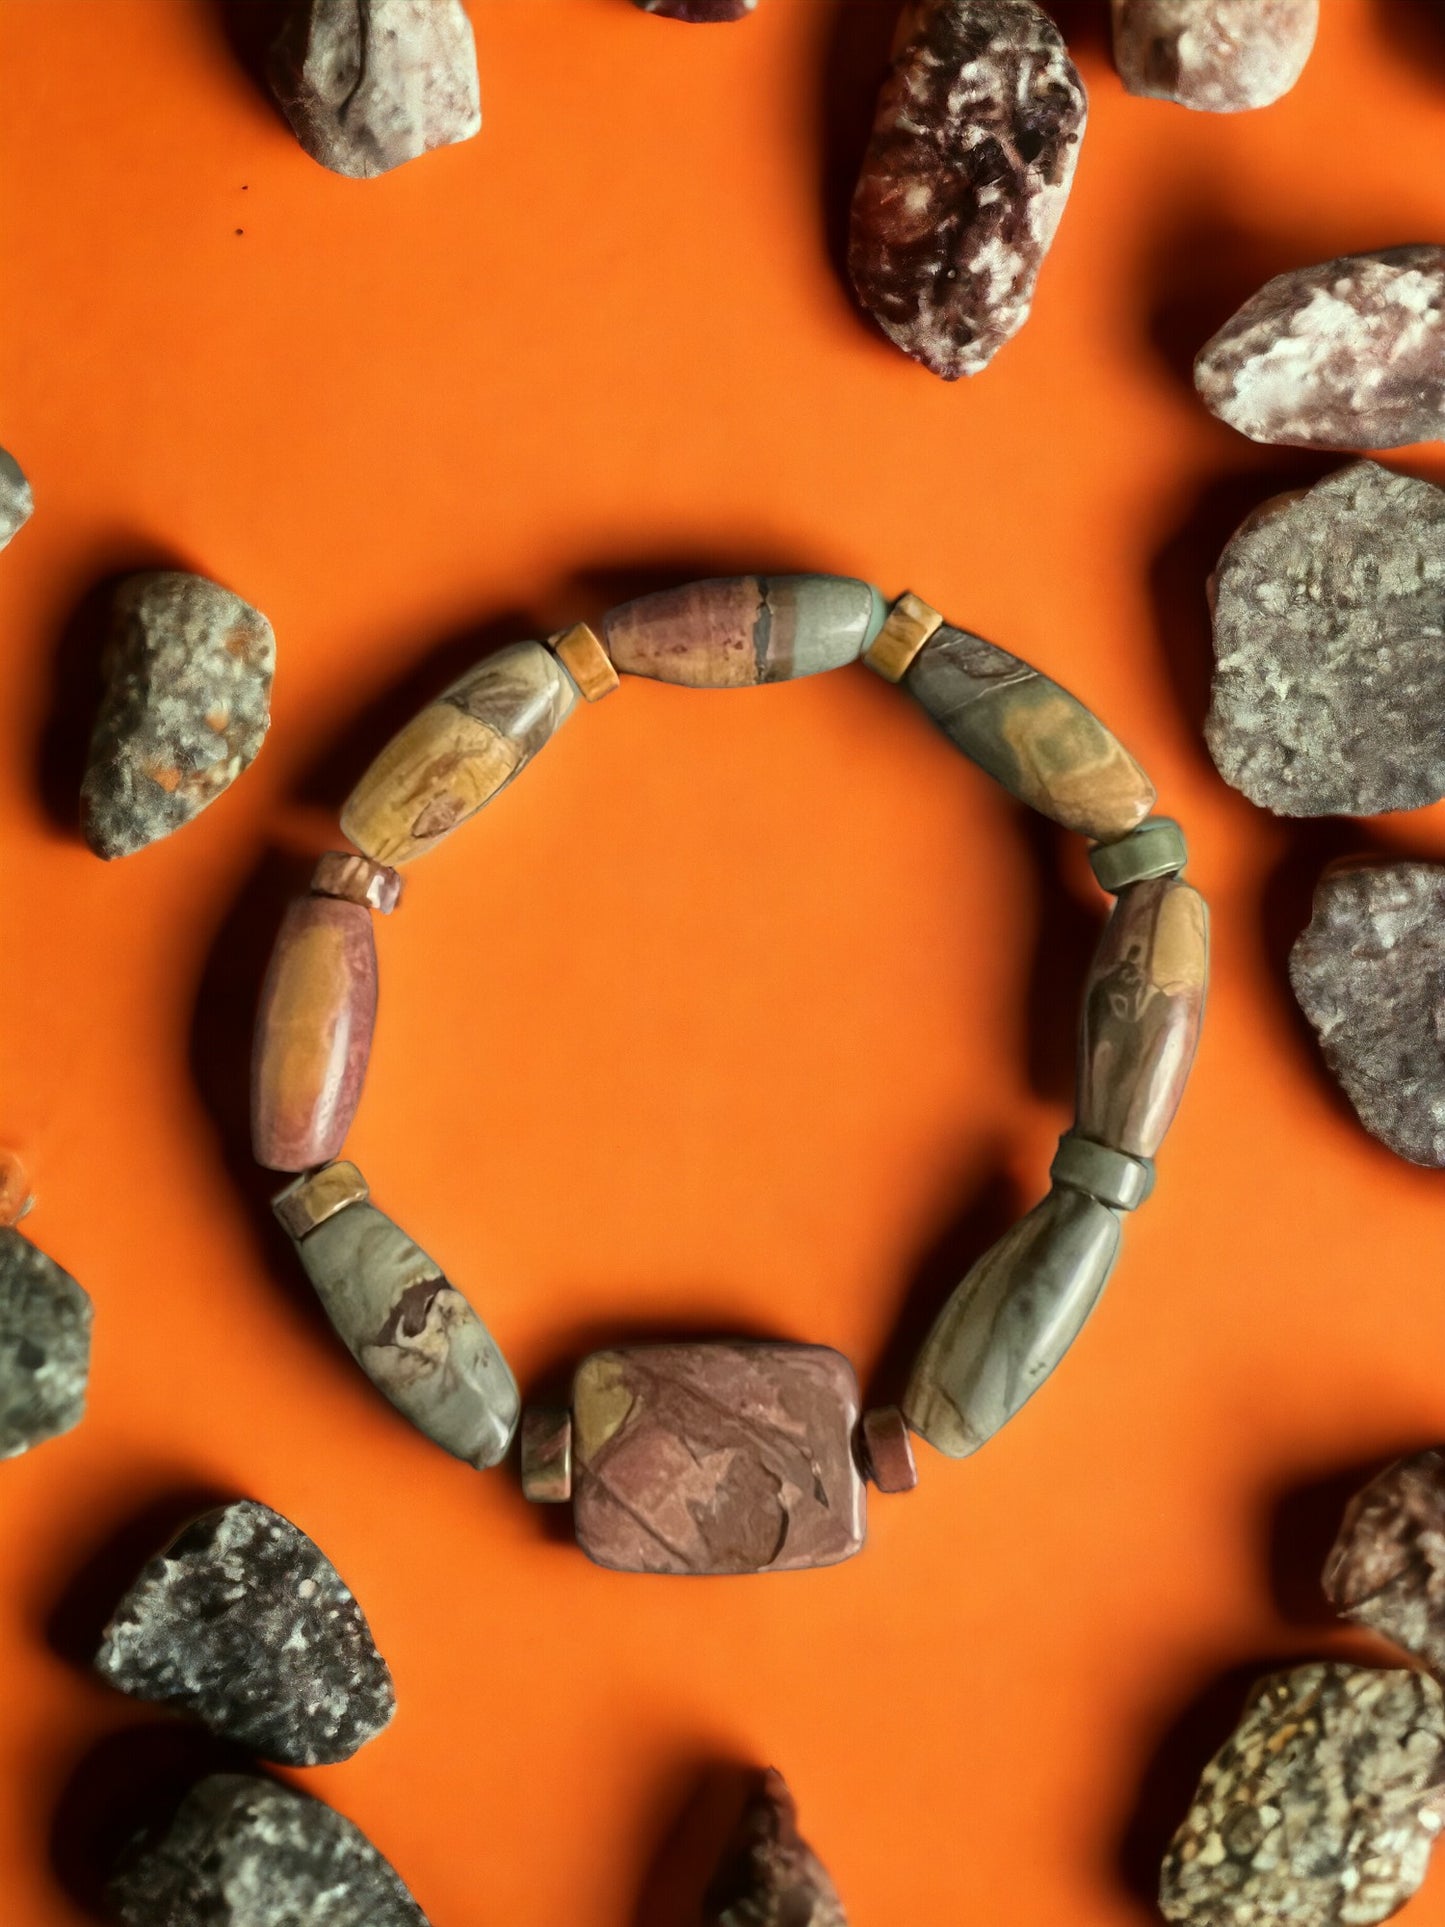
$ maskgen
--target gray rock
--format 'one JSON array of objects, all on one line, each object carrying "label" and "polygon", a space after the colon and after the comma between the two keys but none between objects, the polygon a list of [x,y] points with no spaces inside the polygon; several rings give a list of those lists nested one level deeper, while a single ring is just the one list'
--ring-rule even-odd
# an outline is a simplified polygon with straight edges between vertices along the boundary
[{"label": "gray rock", "polygon": [[1433,1448],[1396,1461],[1352,1498],[1321,1577],[1325,1595],[1342,1615],[1369,1628],[1420,1659],[1438,1678],[1445,1670],[1445,1454]]},{"label": "gray rock", "polygon": [[1256,442],[1318,448],[1388,448],[1441,438],[1445,431],[1445,247],[1417,245],[1339,258],[1279,275],[1252,296],[1200,351],[1193,372],[1200,398],[1215,415]]},{"label": "gray rock", "polygon": [[1422,862],[1343,865],[1325,872],[1316,890],[1311,922],[1293,946],[1289,974],[1297,1001],[1318,1034],[1325,1059],[1368,1131],[1402,1157],[1424,1166],[1445,1167],[1445,866]]},{"label": "gray rock", "polygon": [[1363,460],[1336,471],[1310,489],[1276,497],[1247,519],[1226,546],[1211,586],[1216,667],[1205,738],[1224,779],[1261,806],[1286,816],[1379,813],[1428,805],[1445,791],[1445,491]]},{"label": "gray rock", "polygon": [[428,1927],[425,1916],[392,1867],[353,1824],[323,1803],[267,1779],[243,1775],[219,1775],[206,1778],[190,1791],[164,1836],[139,1848],[111,1881],[110,1899],[124,1927]]},{"label": "gray rock", "polygon": [[303,149],[321,164],[339,174],[362,178],[376,176],[433,149],[471,139],[482,125],[473,30],[460,0],[293,0],[293,9],[272,53],[272,87]]},{"label": "gray rock", "polygon": [[1120,77],[1129,93],[1172,101],[1194,110],[1234,113],[1268,106],[1294,87],[1312,50],[1318,28],[1319,0],[1113,0],[1114,53]]},{"label": "gray rock", "polygon": [[13,456],[7,451],[0,447],[0,550],[4,549],[32,515],[34,506],[31,485]]},{"label": "gray rock", "polygon": [[129,577],[115,592],[102,668],[107,686],[94,729],[81,798],[82,830],[92,850],[108,859],[135,852],[191,821],[228,788],[256,757],[266,734],[275,657],[274,635],[266,618],[227,589],[202,577],[179,572],[152,572]]},{"label": "gray rock", "polygon": [[116,1688],[135,1697],[183,1707],[213,1731],[272,1760],[299,1766],[347,1759],[385,1727],[396,1709],[391,1677],[357,1602],[318,1547],[292,1523],[263,1505],[244,1500],[208,1513],[187,1528],[143,1569],[106,1628],[95,1665]]},{"label": "gray rock", "polygon": [[0,1228],[0,1458],[16,1457],[33,1446],[70,1430],[83,1418],[89,1369],[92,1304],[87,1294],[71,1276],[14,1228]]}]

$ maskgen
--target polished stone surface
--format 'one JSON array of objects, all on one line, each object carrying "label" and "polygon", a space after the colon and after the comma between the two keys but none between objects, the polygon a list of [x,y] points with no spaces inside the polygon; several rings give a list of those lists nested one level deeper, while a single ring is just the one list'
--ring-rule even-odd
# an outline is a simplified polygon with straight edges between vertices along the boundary
[{"label": "polished stone surface", "polygon": [[757,8],[758,0],[633,0],[641,10],[662,17],[694,24],[729,23],[746,17]]},{"label": "polished stone surface", "polygon": [[1314,46],[1319,16],[1319,0],[1113,0],[1114,55],[1120,77],[1129,93],[1172,101],[1197,110],[1225,113],[1257,109],[1277,101],[1296,84]]},{"label": "polished stone surface", "polygon": [[520,1476],[524,1496],[532,1503],[545,1504],[563,1503],[571,1498],[573,1485],[572,1421],[570,1412],[564,1408],[529,1406],[523,1412],[520,1433]]},{"label": "polished stone surface", "polygon": [[4,549],[31,517],[34,505],[31,485],[17,461],[7,450],[0,448],[0,550]]},{"label": "polished stone surface", "polygon": [[13,1227],[0,1228],[0,1459],[11,1458],[74,1428],[84,1416],[89,1371],[92,1316],[92,1302],[77,1281]]},{"label": "polished stone surface", "polygon": [[886,680],[895,683],[900,681],[924,645],[943,623],[942,614],[911,591],[905,593],[894,602],[878,634],[864,652],[862,661]]},{"label": "polished stone surface", "polygon": [[1373,1630],[1422,1661],[1437,1678],[1445,1673],[1445,1452],[1433,1448],[1397,1461],[1357,1493],[1349,1505],[1323,1571],[1323,1590],[1333,1606],[1346,1617]]},{"label": "polished stone surface", "polygon": [[1155,816],[1147,819],[1130,833],[1115,841],[1096,844],[1089,852],[1090,866],[1100,887],[1116,895],[1131,884],[1181,872],[1186,866],[1188,858],[1187,843],[1180,827],[1171,817]]},{"label": "polished stone surface", "polygon": [[896,1494],[914,1489],[918,1482],[918,1473],[909,1430],[901,1410],[896,1405],[871,1410],[864,1414],[860,1429],[862,1453],[869,1478],[881,1493]]},{"label": "polished stone surface", "polygon": [[695,687],[739,687],[781,681],[829,670],[856,660],[882,627],[887,608],[877,590],[859,579],[822,575],[710,579],[650,594],[607,612],[601,630],[610,659],[623,672]]},{"label": "polished stone surface", "polygon": [[293,1239],[300,1240],[329,1218],[352,1204],[367,1201],[370,1190],[360,1170],[348,1160],[337,1160],[296,1178],[272,1199],[272,1209],[282,1226]]},{"label": "polished stone surface", "polygon": [[363,905],[383,915],[390,914],[398,904],[404,881],[396,870],[353,852],[328,852],[319,859],[311,879],[310,887],[313,893]]},{"label": "polished stone surface", "polygon": [[359,1606],[330,1561],[307,1535],[281,1515],[254,1501],[238,1501],[197,1518],[141,1570],[106,1627],[95,1662],[99,1674],[128,1696],[184,1709],[215,1733],[268,1759],[299,1767],[348,1759],[389,1724],[396,1708],[392,1679]]},{"label": "polished stone surface", "polygon": [[620,687],[620,677],[596,632],[586,622],[578,622],[549,638],[549,646],[583,697],[589,702],[601,701]]},{"label": "polished stone surface", "polygon": [[798,1831],[796,1805],[782,1775],[772,1768],[759,1775],[704,1896],[702,1927],[848,1927],[847,1916],[827,1870]]},{"label": "polished stone surface", "polygon": [[18,1152],[8,1148],[0,1148],[0,1227],[13,1226],[29,1214],[35,1201],[28,1169]]},{"label": "polished stone surface", "polygon": [[1152,1193],[1156,1174],[1150,1160],[1138,1158],[1071,1131],[1062,1137],[1049,1171],[1052,1184],[1079,1191],[1118,1211],[1131,1211],[1140,1207]]},{"label": "polished stone surface", "polygon": [[859,1413],[857,1384],[847,1359],[828,1348],[780,1343],[714,1341],[627,1347],[592,1354],[576,1371],[573,1395],[574,1515],[578,1544],[599,1564],[626,1571],[701,1574],[776,1572],[834,1564],[858,1552],[865,1534],[865,1491],[851,1445]]}]

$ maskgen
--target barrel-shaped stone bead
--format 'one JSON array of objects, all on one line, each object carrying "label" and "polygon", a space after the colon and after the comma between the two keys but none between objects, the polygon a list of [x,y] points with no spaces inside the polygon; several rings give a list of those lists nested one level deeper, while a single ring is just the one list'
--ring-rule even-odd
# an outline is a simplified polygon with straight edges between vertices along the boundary
[{"label": "barrel-shaped stone bead", "polygon": [[1056,1367],[1095,1306],[1116,1261],[1122,1228],[1117,1213],[1081,1192],[1056,1187],[975,1264],[944,1307],[914,1365],[902,1408],[911,1427],[944,1455],[960,1459],[979,1449],[1018,1411]]},{"label": "barrel-shaped stone bead", "polygon": [[520,1400],[514,1377],[481,1318],[431,1259],[392,1220],[370,1203],[356,1202],[324,1219],[295,1242],[299,1257],[335,1330],[377,1389],[429,1439],[480,1470],[498,1463],[507,1451],[519,1420]]},{"label": "barrel-shaped stone bead", "polygon": [[290,903],[278,932],[263,987],[254,1031],[251,1076],[252,1147],[259,1163],[274,1170],[300,1171],[336,1157],[358,1106],[371,1047],[377,999],[377,969],[371,914],[362,905],[313,895]]},{"label": "barrel-shaped stone bead", "polygon": [[1017,658],[969,632],[944,623],[922,647],[903,678],[903,686],[957,746],[1013,796],[1064,827],[1100,839],[1121,837],[1148,815],[1157,794],[1141,768],[1108,729],[1070,693]]},{"label": "barrel-shaped stone bead", "polygon": [[1197,890],[1174,876],[1132,884],[1120,893],[1093,961],[1086,988],[1080,1034],[1077,1127],[1081,1133],[1138,1158],[1153,1158],[1178,1108],[1197,1047],[1205,1003],[1208,969],[1208,911]]},{"label": "barrel-shaped stone bead", "polygon": [[577,688],[547,648],[534,641],[499,649],[415,717],[381,751],[344,804],[340,821],[347,836],[374,861],[393,866],[406,863],[434,848],[503,789],[553,736],[577,701]]},{"label": "barrel-shaped stone bead", "polygon": [[606,650],[619,671],[692,687],[736,687],[785,681],[855,662],[881,629],[888,608],[878,589],[859,579],[822,575],[711,579],[648,595],[607,612],[602,627]]}]

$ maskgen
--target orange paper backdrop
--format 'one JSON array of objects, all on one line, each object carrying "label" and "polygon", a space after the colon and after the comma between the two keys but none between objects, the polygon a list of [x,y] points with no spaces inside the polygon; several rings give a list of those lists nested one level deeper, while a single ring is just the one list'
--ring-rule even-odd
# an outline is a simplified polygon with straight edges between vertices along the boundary
[{"label": "orange paper backdrop", "polygon": [[[191,0],[5,0],[0,6],[0,436],[34,478],[36,518],[0,561],[0,821],[5,871],[0,1128],[30,1159],[42,1202],[27,1228],[95,1297],[93,1396],[83,1428],[0,1471],[0,1884],[10,1927],[84,1920],[97,1860],[154,1785],[213,1762],[218,1750],[87,1676],[84,1648],[136,1562],[199,1499],[253,1494],[310,1530],[356,1590],[397,1676],[398,1719],[352,1763],[298,1778],[354,1817],[395,1861],[438,1927],[686,1924],[743,1764],[782,1766],[860,1927],[939,1919],[1100,1927],[1145,1920],[1160,1848],[1251,1677],[1274,1660],[1384,1651],[1327,1623],[1315,1589],[1319,1559],[1355,1470],[1445,1430],[1445,1189],[1368,1140],[1329,1085],[1286,989],[1284,960],[1324,858],[1362,841],[1352,827],[1273,822],[1221,785],[1202,748],[1206,569],[1247,507],[1330,464],[1248,445],[1194,403],[1189,356],[1243,294],[1282,267],[1445,229],[1445,7],[1333,0],[1299,89],[1270,111],[1221,119],[1125,97],[1108,67],[1103,0],[1065,17],[1093,105],[1075,190],[1029,326],[983,377],[949,388],[890,350],[853,311],[835,268],[838,234],[890,27],[888,4],[770,0],[743,26],[687,30],[612,0],[475,0],[486,124],[478,140],[367,184],[333,178],[301,154],[246,67],[258,13]],[[280,900],[379,738],[483,645],[549,631],[643,586],[748,567],[852,571],[917,592],[1071,684],[1138,751],[1187,830],[1216,921],[1216,977],[1199,1069],[1106,1303],[1050,1388],[973,1463],[924,1460],[916,1495],[874,1502],[866,1555],[825,1574],[700,1584],[600,1572],[501,1474],[478,1476],[433,1449],[378,1400],[329,1335],[247,1169],[242,1084],[250,1005]],[[531,775],[410,878],[402,912],[381,926],[382,1022],[352,1149],[378,1196],[474,1296],[532,1391],[609,1337],[738,1329],[834,1343],[885,1396],[943,1293],[1038,1186],[1068,1109],[1073,1004],[1101,906],[1076,845],[1028,823],[894,692],[861,671],[769,691],[710,696],[638,683],[574,720]],[[71,832],[76,761],[94,701],[93,590],[110,575],[163,560],[223,579],[273,619],[279,647],[272,736],[252,773],[175,840],[107,868]],[[1367,826],[1376,846],[1445,856],[1436,810]],[[1445,1872],[1436,1872],[1410,1919],[1445,1923]],[[1400,465],[1445,480],[1437,451]]]}]

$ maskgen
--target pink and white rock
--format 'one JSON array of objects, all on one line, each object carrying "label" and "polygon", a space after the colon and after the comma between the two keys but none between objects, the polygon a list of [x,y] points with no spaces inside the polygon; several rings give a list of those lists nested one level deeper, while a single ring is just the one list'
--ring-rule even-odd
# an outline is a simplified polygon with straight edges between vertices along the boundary
[{"label": "pink and white rock", "polygon": [[1313,48],[1319,19],[1319,0],[1113,0],[1114,59],[1126,90],[1132,94],[1169,100],[1193,109],[1211,112],[1241,112],[1273,104],[1296,84]]},{"label": "pink and white rock", "polygon": [[1343,257],[1283,274],[1266,283],[1201,349],[1193,369],[1196,389],[1211,412],[1256,442],[1320,448],[1392,448],[1445,435],[1445,247],[1423,244]]},{"label": "pink and white rock", "polygon": [[1087,112],[1086,92],[1056,28],[1033,0],[913,0],[900,22],[892,71],[884,84],[852,211],[848,269],[859,300],[892,342],[946,380],[981,371],[1027,319],[1038,274],[1067,202]]}]

